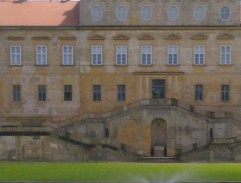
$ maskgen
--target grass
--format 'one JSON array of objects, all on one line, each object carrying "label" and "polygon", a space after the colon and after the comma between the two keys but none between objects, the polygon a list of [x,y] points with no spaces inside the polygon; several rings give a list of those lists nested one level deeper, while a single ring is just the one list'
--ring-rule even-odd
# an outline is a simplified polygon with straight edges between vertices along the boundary
[{"label": "grass", "polygon": [[156,181],[161,181],[161,182],[169,180],[180,181],[241,181],[241,164],[199,164],[193,163],[187,164],[183,163],[177,164],[155,164],[133,163],[68,163],[24,162],[0,162],[0,181],[29,181],[33,180],[40,181],[107,181],[135,181],[139,180]]}]

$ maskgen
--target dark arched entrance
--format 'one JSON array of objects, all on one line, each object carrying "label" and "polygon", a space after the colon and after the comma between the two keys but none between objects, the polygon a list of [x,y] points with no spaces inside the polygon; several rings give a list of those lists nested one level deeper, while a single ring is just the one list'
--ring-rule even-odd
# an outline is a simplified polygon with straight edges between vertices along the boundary
[{"label": "dark arched entrance", "polygon": [[167,126],[165,120],[161,119],[155,119],[151,124],[151,156],[160,157],[167,156]]}]

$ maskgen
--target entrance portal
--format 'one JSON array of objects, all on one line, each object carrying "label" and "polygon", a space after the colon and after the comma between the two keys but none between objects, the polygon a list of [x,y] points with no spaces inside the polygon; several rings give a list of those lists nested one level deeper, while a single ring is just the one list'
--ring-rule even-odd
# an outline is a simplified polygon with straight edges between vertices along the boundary
[{"label": "entrance portal", "polygon": [[151,156],[158,157],[168,156],[167,155],[167,126],[165,120],[161,119],[156,119],[152,122],[151,127]]}]

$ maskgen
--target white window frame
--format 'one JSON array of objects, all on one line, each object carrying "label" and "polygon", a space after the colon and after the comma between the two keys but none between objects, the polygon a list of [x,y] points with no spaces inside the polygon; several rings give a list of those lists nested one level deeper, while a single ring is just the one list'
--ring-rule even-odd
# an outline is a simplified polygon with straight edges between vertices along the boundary
[{"label": "white window frame", "polygon": [[[10,48],[10,65],[21,65],[22,61],[22,52],[21,45],[11,45]],[[18,47],[19,51],[16,50]]]},{"label": "white window frame", "polygon": [[194,65],[204,65],[205,63],[205,45],[194,45]]},{"label": "white window frame", "polygon": [[103,15],[102,7],[100,5],[96,4],[94,6],[93,4],[91,11],[91,15],[92,19],[96,21],[100,21],[102,19]]},{"label": "white window frame", "polygon": [[179,61],[179,60],[178,56],[179,58],[178,51],[179,53],[178,45],[169,45],[168,48],[168,65],[178,65]]},{"label": "white window frame", "polygon": [[123,5],[119,5],[116,9],[116,16],[119,21],[125,21],[128,15],[128,11],[127,7]]},{"label": "white window frame", "polygon": [[[172,21],[176,21],[178,18],[179,14],[179,10],[177,6],[175,5],[170,5],[167,11],[167,15],[168,19]],[[172,11],[172,9],[174,10],[176,11]]]},{"label": "white window frame", "polygon": [[[62,65],[66,66],[67,65],[73,65],[73,45],[63,45],[62,48]],[[67,51],[64,49],[67,48]]]},{"label": "white window frame", "polygon": [[128,53],[127,55],[127,45],[116,45],[116,65],[127,65],[127,59],[128,61],[127,57]]},{"label": "white window frame", "polygon": [[220,48],[220,64],[223,65],[231,65],[232,61],[232,55],[231,57],[232,53],[232,46],[230,45],[221,45]]},{"label": "white window frame", "polygon": [[[230,18],[231,14],[231,10],[230,10],[229,6],[225,5],[221,7],[220,11],[219,16],[221,20],[226,21]],[[225,10],[228,10],[228,15],[227,14],[227,12],[225,12],[224,13],[224,8],[228,8]],[[228,16],[227,17],[222,17],[224,16]],[[225,15],[223,14],[225,13]]]},{"label": "white window frame", "polygon": [[152,46],[150,45],[142,45],[141,48],[141,65],[152,65]]},{"label": "white window frame", "polygon": [[205,8],[203,5],[197,5],[194,10],[194,17],[196,20],[201,21],[206,17],[206,13]]},{"label": "white window frame", "polygon": [[36,65],[47,65],[47,45],[36,45]]},{"label": "white window frame", "polygon": [[103,56],[102,55],[102,45],[92,45],[91,48],[91,61],[92,65],[102,65]]},{"label": "white window frame", "polygon": [[152,17],[152,8],[148,5],[144,5],[141,9],[141,18],[145,21],[147,21],[151,19]]}]

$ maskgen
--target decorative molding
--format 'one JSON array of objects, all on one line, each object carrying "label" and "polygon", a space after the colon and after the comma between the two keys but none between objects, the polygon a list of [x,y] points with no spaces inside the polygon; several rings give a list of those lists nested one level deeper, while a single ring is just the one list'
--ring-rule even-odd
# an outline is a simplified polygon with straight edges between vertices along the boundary
[{"label": "decorative molding", "polygon": [[230,34],[224,33],[225,34],[220,34],[222,35],[217,36],[217,39],[224,40],[233,39],[236,37]]},{"label": "decorative molding", "polygon": [[42,36],[44,37],[34,37],[31,39],[36,40],[49,40],[51,38],[47,37],[46,37]]},{"label": "decorative molding", "polygon": [[87,38],[90,40],[105,40],[105,37],[97,34],[94,35],[90,36]]},{"label": "decorative molding", "polygon": [[203,34],[199,33],[200,34],[197,34],[193,36],[191,36],[191,39],[194,40],[207,40],[208,38],[209,37]]},{"label": "decorative molding", "polygon": [[73,41],[77,39],[76,37],[60,37],[57,39],[62,40],[70,40],[71,41],[72,40]]},{"label": "decorative molding", "polygon": [[20,40],[18,41],[23,40],[26,38],[22,37],[7,37],[8,40],[15,40],[13,41]]},{"label": "decorative molding", "polygon": [[119,35],[117,35],[113,37],[113,40],[129,40],[129,37],[125,35],[121,34]]},{"label": "decorative molding", "polygon": [[154,39],[151,35],[147,34],[143,34],[139,36],[138,39],[141,40],[154,40]]},{"label": "decorative molding", "polygon": [[166,40],[180,40],[183,38],[179,35],[175,34],[170,34],[166,36],[164,36],[165,41]]}]

